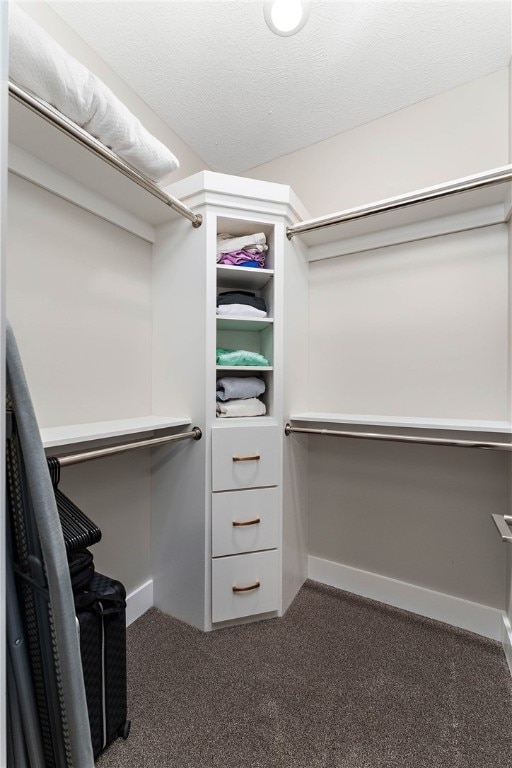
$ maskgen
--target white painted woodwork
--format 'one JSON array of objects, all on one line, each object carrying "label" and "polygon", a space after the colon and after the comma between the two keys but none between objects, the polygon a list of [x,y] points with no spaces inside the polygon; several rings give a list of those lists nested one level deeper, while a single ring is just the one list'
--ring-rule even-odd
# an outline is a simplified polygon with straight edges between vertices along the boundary
[{"label": "white painted woodwork", "polygon": [[[150,243],[154,242],[155,234],[153,225],[149,224],[133,212],[124,210],[122,204],[106,198],[102,193],[101,188],[93,189],[83,186],[79,178],[73,177],[63,170],[59,170],[46,162],[46,156],[37,157],[22,149],[12,142],[14,138],[11,134],[11,140],[8,151],[8,166],[11,173],[33,183],[63,199],[69,201],[100,218],[104,219]],[[71,165],[71,171],[76,176],[76,167]],[[21,105],[15,105],[13,109],[22,109]]]},{"label": "white painted woodwork", "polygon": [[[153,240],[153,228],[163,222],[175,220],[182,217],[164,203],[151,195],[122,174],[35,113],[11,99],[9,103],[9,134],[11,142],[25,154],[14,154],[9,160],[13,171],[20,175],[100,216],[109,220],[147,240]],[[102,213],[100,206],[103,199],[107,201],[106,210]]]},{"label": "white painted woodwork", "polygon": [[141,616],[153,606],[153,581],[150,579],[126,595],[126,625],[127,627]]},{"label": "white painted woodwork", "polygon": [[260,288],[266,285],[273,277],[274,271],[266,268],[260,269],[249,267],[239,267],[232,265],[222,265],[220,263],[217,267],[217,279],[219,284],[229,288]]},{"label": "white painted woodwork", "polygon": [[[259,489],[216,493],[212,494],[212,557],[222,556],[275,548],[279,547],[281,513],[280,506],[280,496],[278,488],[261,488]],[[253,523],[249,525],[234,525],[234,523],[249,523]]]},{"label": "white painted woodwork", "polygon": [[44,428],[40,430],[44,448],[55,447],[130,435],[141,435],[141,433],[152,433],[158,430],[190,425],[191,423],[189,418],[149,416],[131,419],[81,424]]},{"label": "white painted woodwork", "polygon": [[257,330],[263,330],[269,327],[273,324],[273,318],[251,318],[239,316],[229,316],[223,317],[217,316],[217,320],[216,324],[218,330],[232,330],[247,331],[251,332]]},{"label": "white painted woodwork", "polygon": [[[212,622],[221,622],[236,618],[277,611],[279,606],[279,559],[277,550],[260,552],[215,559],[212,562]],[[254,585],[258,583],[259,587],[253,590],[244,592],[234,592],[233,587],[244,587]]]},{"label": "white painted woodwork", "polygon": [[[511,182],[462,192],[455,195],[433,199],[370,216],[356,219],[298,235],[310,247],[309,259],[313,261],[427,238],[504,222],[507,218]],[[417,194],[431,195],[441,191],[454,182],[476,182],[482,176],[492,171],[488,169],[482,174],[475,174],[434,185],[380,200],[372,201],[371,205],[399,205]],[[361,206],[325,213],[346,216],[355,216],[370,203]],[[512,165],[502,165],[493,170],[497,173],[512,170]]]},{"label": "white painted woodwork", "polygon": [[[217,491],[278,485],[280,481],[279,457],[278,448],[280,437],[278,427],[271,426],[257,427],[243,427],[238,422],[232,429],[212,430],[212,490]],[[247,457],[253,457],[248,460],[238,461]]]},{"label": "white painted woodwork", "polygon": [[[323,427],[329,425],[337,429],[335,425],[387,427],[391,428],[425,430],[463,432],[481,432],[500,435],[512,435],[512,423],[508,421],[499,421],[468,419],[443,419],[404,417],[398,416],[390,417],[366,414],[355,414],[308,412],[290,414],[290,420],[298,423],[303,422],[302,426],[308,427],[317,424]],[[313,423],[308,425],[307,422]]]},{"label": "white painted woodwork", "polygon": [[[155,606],[202,629],[212,629],[212,566],[212,554],[220,550],[212,550],[212,491],[232,489],[222,495],[236,505],[238,493],[243,501],[248,488],[265,486],[263,498],[272,497],[278,515],[271,541],[276,565],[271,610],[281,612],[282,464],[283,383],[285,379],[283,335],[288,320],[284,276],[285,226],[298,218],[297,210],[303,210],[288,187],[204,172],[171,186],[168,190],[205,217],[202,227],[195,231],[184,222],[171,222],[158,229],[153,258],[153,413],[188,413],[193,423],[203,428],[203,438],[198,444],[177,450],[169,462],[153,462],[152,560]],[[268,408],[266,417],[216,419],[216,378],[223,373],[246,375],[261,373],[267,387],[262,399]],[[266,270],[216,265],[216,233],[248,234],[264,231],[269,245]],[[271,316],[261,331],[259,322],[241,322],[237,329],[216,315],[216,291],[238,287],[253,290],[265,297]],[[261,352],[272,362],[271,366],[215,366],[215,348],[224,342],[243,343],[243,347]],[[233,474],[233,454],[260,449],[262,461],[237,463]],[[251,601],[244,602],[255,613],[268,610]],[[177,332],[176,318],[183,318],[183,333]],[[254,547],[271,545],[268,539]]]},{"label": "white painted woodwork", "polygon": [[273,366],[261,366],[253,365],[249,366],[237,365],[229,366],[217,365],[216,370],[220,372],[223,371],[230,371],[235,373],[238,371],[250,372],[269,371],[273,371]]},{"label": "white painted woodwork", "polygon": [[501,640],[510,672],[512,675],[512,627],[509,618],[506,613],[503,617]]},{"label": "white painted woodwork", "polygon": [[[308,250],[299,238],[284,241],[284,306],[283,349],[285,374],[283,394],[285,419],[289,419],[289,414],[297,410],[305,410],[308,406],[309,368],[309,347],[303,341],[309,337],[309,275]],[[307,577],[307,566],[309,502],[309,440],[296,434],[292,440],[284,437],[283,458],[282,517],[282,613],[286,611]]]},{"label": "white painted woodwork", "polygon": [[313,580],[359,595],[458,627],[494,640],[502,640],[502,632],[504,613],[499,609],[467,600],[451,595],[424,588],[420,586],[312,556],[308,556],[308,576]]}]

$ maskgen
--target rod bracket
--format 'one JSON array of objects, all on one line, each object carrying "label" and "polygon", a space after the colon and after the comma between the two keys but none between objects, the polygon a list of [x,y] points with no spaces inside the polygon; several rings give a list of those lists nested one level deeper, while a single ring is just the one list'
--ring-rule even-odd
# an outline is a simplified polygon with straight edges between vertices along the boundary
[{"label": "rod bracket", "polygon": [[194,228],[200,228],[203,222],[203,218],[201,214],[196,214],[196,218],[192,222],[193,229]]},{"label": "rod bracket", "polygon": [[292,431],[292,427],[290,423],[288,422],[287,421],[284,431],[286,436],[288,436],[290,435]]},{"label": "rod bracket", "polygon": [[193,427],[192,431],[195,433],[194,440],[200,440],[202,437],[202,430],[198,427]]}]

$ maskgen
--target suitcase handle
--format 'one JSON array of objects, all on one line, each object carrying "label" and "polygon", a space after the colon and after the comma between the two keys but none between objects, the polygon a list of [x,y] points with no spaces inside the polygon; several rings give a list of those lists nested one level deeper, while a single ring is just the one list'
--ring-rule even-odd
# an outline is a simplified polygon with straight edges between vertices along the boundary
[{"label": "suitcase handle", "polygon": [[75,607],[78,609],[90,609],[101,615],[105,615],[122,612],[126,607],[126,601],[122,598],[116,595],[99,595],[95,592],[84,592],[76,596],[75,601]]}]

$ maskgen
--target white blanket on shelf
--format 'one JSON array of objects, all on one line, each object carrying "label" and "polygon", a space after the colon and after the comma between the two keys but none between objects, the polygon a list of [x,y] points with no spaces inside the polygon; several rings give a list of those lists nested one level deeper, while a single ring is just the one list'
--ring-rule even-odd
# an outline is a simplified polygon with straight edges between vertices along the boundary
[{"label": "white blanket on shelf", "polygon": [[223,418],[236,417],[252,417],[265,415],[266,411],[266,407],[264,403],[255,397],[247,399],[235,399],[224,402],[217,402],[216,407],[217,413],[217,417]]},{"label": "white blanket on shelf", "polygon": [[107,146],[128,163],[154,181],[159,181],[179,167],[179,162],[172,152],[144,128],[140,122],[101,80],[70,55],[27,14],[10,2],[9,15],[10,77],[16,84],[30,91],[53,106]]}]

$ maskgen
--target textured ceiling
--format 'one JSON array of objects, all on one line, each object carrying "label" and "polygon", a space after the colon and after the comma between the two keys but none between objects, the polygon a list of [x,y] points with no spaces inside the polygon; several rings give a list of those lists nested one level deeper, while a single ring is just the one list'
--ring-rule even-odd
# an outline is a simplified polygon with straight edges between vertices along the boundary
[{"label": "textured ceiling", "polygon": [[232,0],[168,0],[164,2],[51,2],[51,6],[213,170],[236,174],[507,66],[511,55],[511,0],[424,0],[416,2],[397,0],[329,2],[311,0],[309,21],[296,36],[279,37],[271,33],[263,20],[263,2]]}]

